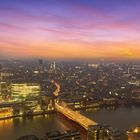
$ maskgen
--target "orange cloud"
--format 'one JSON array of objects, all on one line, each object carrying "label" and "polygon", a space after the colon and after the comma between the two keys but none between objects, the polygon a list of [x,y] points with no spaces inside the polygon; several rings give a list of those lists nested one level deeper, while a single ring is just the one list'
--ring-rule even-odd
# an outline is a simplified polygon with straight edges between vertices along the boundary
[{"label": "orange cloud", "polygon": [[101,58],[111,59],[140,59],[140,49],[139,47],[140,43],[137,42],[136,44],[129,42],[104,42],[88,43],[84,43],[76,42],[78,43],[72,42],[38,42],[37,44],[33,42],[31,43],[30,41],[30,44],[26,47],[19,47],[16,45],[0,44],[0,46],[4,46],[2,47],[0,47],[1,53],[2,53],[8,56],[14,57],[16,57],[14,56],[23,58],[26,57],[42,57],[52,59],[91,59],[96,58],[103,59]]}]

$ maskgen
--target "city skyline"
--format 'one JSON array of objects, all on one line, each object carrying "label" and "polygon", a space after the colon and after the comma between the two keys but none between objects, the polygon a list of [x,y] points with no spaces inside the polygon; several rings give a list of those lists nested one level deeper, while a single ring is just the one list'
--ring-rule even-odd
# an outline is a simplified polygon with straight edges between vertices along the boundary
[{"label": "city skyline", "polygon": [[40,140],[54,139],[60,137],[61,140],[63,136],[64,140],[69,138],[77,140],[97,140],[102,139],[111,140],[138,140],[140,136],[139,117],[140,119],[140,64],[128,63],[114,63],[107,62],[105,63],[88,63],[82,62],[78,63],[68,62],[61,62],[47,61],[39,58],[36,62],[20,61],[6,61],[0,60],[0,127],[0,138],[6,140],[25,140],[29,139]]},{"label": "city skyline", "polygon": [[0,139],[3,140],[140,140],[140,14],[140,0],[0,0]]},{"label": "city skyline", "polygon": [[140,23],[139,15],[140,11],[139,6],[140,2],[136,0],[119,0],[115,1],[107,0],[94,1],[90,0],[58,0],[50,0],[42,1],[34,0],[26,1],[28,0],[20,1],[15,0],[13,1],[7,0],[0,2],[0,58],[39,58],[37,57],[52,59],[76,59],[96,59],[135,60],[140,60]]}]

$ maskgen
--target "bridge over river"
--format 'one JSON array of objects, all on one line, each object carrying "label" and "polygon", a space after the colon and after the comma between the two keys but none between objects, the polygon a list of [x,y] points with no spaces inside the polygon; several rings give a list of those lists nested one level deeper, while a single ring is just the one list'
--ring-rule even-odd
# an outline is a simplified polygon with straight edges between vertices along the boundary
[{"label": "bridge over river", "polygon": [[62,114],[79,125],[85,129],[88,130],[88,126],[91,125],[97,125],[97,123],[96,122],[91,120],[83,115],[75,111],[74,111],[68,107],[67,107],[66,103],[62,102],[64,103],[56,103],[55,106],[56,111],[60,112]]},{"label": "bridge over river", "polygon": [[[55,104],[55,109],[58,113],[59,112],[65,116],[69,119],[73,121],[85,129],[88,130],[88,126],[91,125],[97,125],[97,124],[96,122],[91,120],[83,115],[75,111],[68,107],[66,103],[62,101],[62,102],[57,103],[56,101]],[[53,94],[56,98],[59,94],[61,88],[60,85],[53,80],[52,79],[52,83],[55,84],[56,88],[56,89]]]}]

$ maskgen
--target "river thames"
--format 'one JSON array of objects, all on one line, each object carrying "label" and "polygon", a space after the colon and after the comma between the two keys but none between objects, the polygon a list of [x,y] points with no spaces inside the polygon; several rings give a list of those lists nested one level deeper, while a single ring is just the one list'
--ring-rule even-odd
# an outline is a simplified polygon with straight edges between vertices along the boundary
[{"label": "river thames", "polygon": [[[64,118],[54,113],[55,114],[51,114],[43,116],[36,116],[28,118],[24,118],[18,117],[20,118],[15,118],[4,120],[0,120],[0,136],[1,140],[15,140],[21,136],[24,135],[30,134],[34,134],[40,137],[44,137],[42,136],[46,133],[45,132],[53,130],[58,130],[63,131],[69,129],[76,129],[76,127]],[[108,124],[115,128],[118,128],[122,130],[126,130],[136,126],[140,124],[140,107],[133,106],[131,107],[119,107],[115,109],[113,108],[107,109],[93,110],[81,111],[81,113],[99,123]]]}]

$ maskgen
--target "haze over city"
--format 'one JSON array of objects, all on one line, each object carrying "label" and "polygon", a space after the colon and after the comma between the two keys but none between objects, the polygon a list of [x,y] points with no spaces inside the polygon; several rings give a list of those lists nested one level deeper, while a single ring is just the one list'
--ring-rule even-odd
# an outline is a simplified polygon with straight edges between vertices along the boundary
[{"label": "haze over city", "polygon": [[140,0],[0,0],[0,140],[140,140]]},{"label": "haze over city", "polygon": [[104,59],[124,60],[128,59],[131,60],[140,59],[140,19],[139,17],[140,11],[139,4],[140,6],[140,1],[136,0],[68,0],[41,0],[43,1],[35,0],[26,0],[22,1],[16,0],[6,0],[4,1],[0,1],[0,58],[16,58],[20,59],[27,58],[34,58],[63,59]]}]

